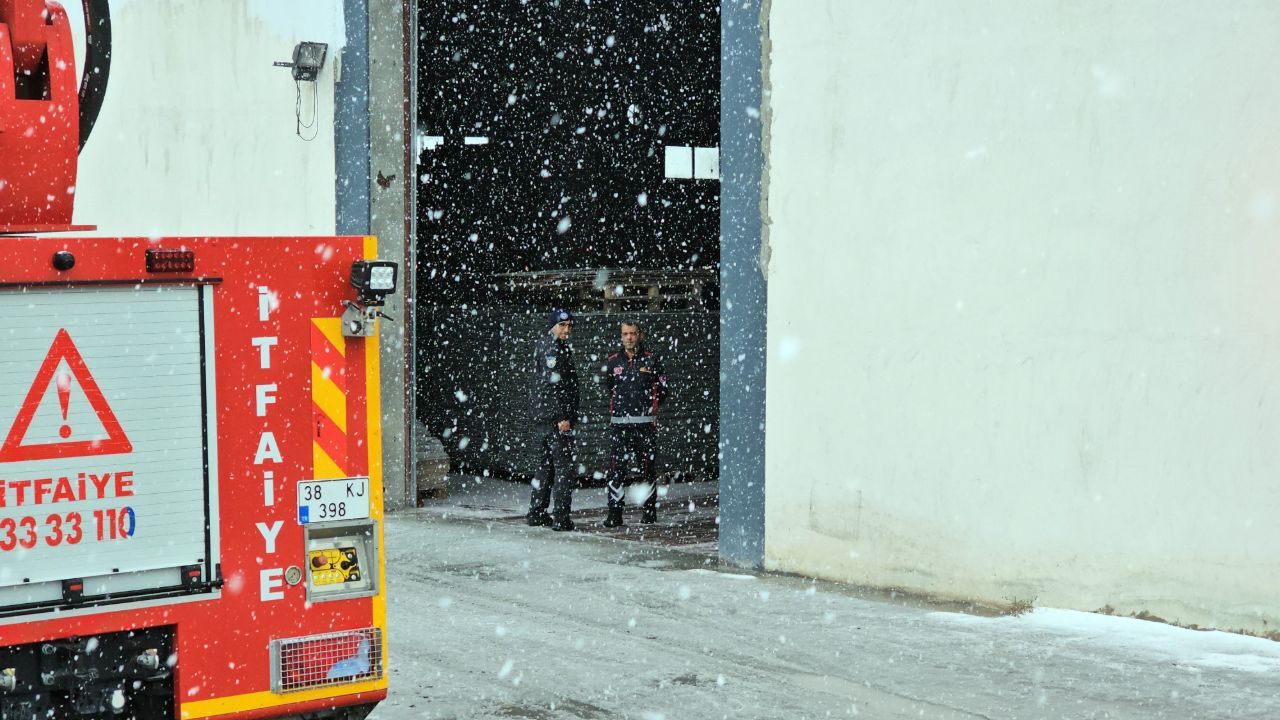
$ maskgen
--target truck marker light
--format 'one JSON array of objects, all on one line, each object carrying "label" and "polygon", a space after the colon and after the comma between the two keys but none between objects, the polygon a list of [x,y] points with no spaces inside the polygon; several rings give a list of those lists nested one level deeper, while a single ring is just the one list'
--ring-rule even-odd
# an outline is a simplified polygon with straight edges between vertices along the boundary
[{"label": "truck marker light", "polygon": [[190,273],[195,271],[195,252],[186,248],[176,249],[153,249],[145,250],[145,265],[147,273]]}]

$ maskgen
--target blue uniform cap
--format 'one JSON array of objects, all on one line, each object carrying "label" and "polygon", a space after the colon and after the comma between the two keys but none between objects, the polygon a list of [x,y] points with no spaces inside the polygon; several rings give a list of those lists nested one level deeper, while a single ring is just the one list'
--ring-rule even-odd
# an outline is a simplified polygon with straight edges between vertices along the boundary
[{"label": "blue uniform cap", "polygon": [[551,312],[548,318],[547,326],[547,330],[562,322],[574,322],[574,318],[572,314],[566,310],[560,309],[556,309]]}]

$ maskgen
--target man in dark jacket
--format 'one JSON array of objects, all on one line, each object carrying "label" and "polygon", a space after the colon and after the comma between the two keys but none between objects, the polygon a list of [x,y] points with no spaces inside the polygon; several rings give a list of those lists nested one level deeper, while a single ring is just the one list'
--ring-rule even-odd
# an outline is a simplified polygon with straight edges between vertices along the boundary
[{"label": "man in dark jacket", "polygon": [[628,471],[639,472],[647,484],[641,523],[656,522],[657,496],[655,460],[658,409],[666,395],[667,380],[661,361],[643,345],[642,329],[635,321],[621,323],[621,348],[609,355],[603,368],[610,406],[610,467],[607,478],[608,496],[608,511],[604,526],[615,527],[623,525],[624,481]]},{"label": "man in dark jacket", "polygon": [[[534,359],[536,373],[531,398],[534,438],[539,455],[527,521],[532,526],[549,525],[556,531],[574,530],[570,516],[573,484],[575,479],[573,430],[578,420],[580,400],[577,375],[569,340],[573,327],[574,317],[566,310],[554,310],[547,321],[547,335],[539,342]],[[549,515],[547,511],[554,490],[554,507]]]}]

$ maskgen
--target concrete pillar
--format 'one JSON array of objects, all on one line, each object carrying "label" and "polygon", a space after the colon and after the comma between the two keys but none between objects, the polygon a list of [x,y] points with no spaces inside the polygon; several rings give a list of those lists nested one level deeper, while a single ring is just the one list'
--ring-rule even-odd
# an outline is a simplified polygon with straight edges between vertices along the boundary
[{"label": "concrete pillar", "polygon": [[340,66],[335,91],[334,125],[336,182],[335,189],[336,212],[334,221],[338,235],[366,235],[370,233],[370,171],[368,24],[366,0],[344,0],[343,7],[347,43],[337,60]]},{"label": "concrete pillar", "polygon": [[409,150],[412,140],[412,83],[406,71],[412,52],[412,39],[416,37],[412,0],[366,0],[368,24],[370,179],[370,230],[379,240],[379,258],[401,263],[400,290],[385,310],[394,320],[381,322],[383,454],[386,503],[389,509],[413,505],[415,492],[410,459],[412,427],[413,257],[412,237],[414,202],[411,196],[413,172]]},{"label": "concrete pillar", "polygon": [[762,48],[764,7],[761,0],[726,0],[722,3],[721,80],[721,312],[720,465],[719,488],[721,514],[719,548],[722,559],[741,566],[756,567],[763,565],[765,534],[765,474],[764,470],[766,254],[762,249],[761,179],[763,166],[761,124],[763,104]]}]

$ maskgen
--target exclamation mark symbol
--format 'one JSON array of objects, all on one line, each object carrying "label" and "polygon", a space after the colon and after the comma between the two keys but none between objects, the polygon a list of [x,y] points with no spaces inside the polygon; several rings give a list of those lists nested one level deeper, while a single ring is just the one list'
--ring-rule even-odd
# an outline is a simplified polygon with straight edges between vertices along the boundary
[{"label": "exclamation mark symbol", "polygon": [[60,428],[59,433],[63,439],[69,438],[72,431],[70,426],[66,422],[68,417],[71,381],[71,377],[68,373],[62,372],[57,376],[56,385],[58,398],[64,423]]}]

